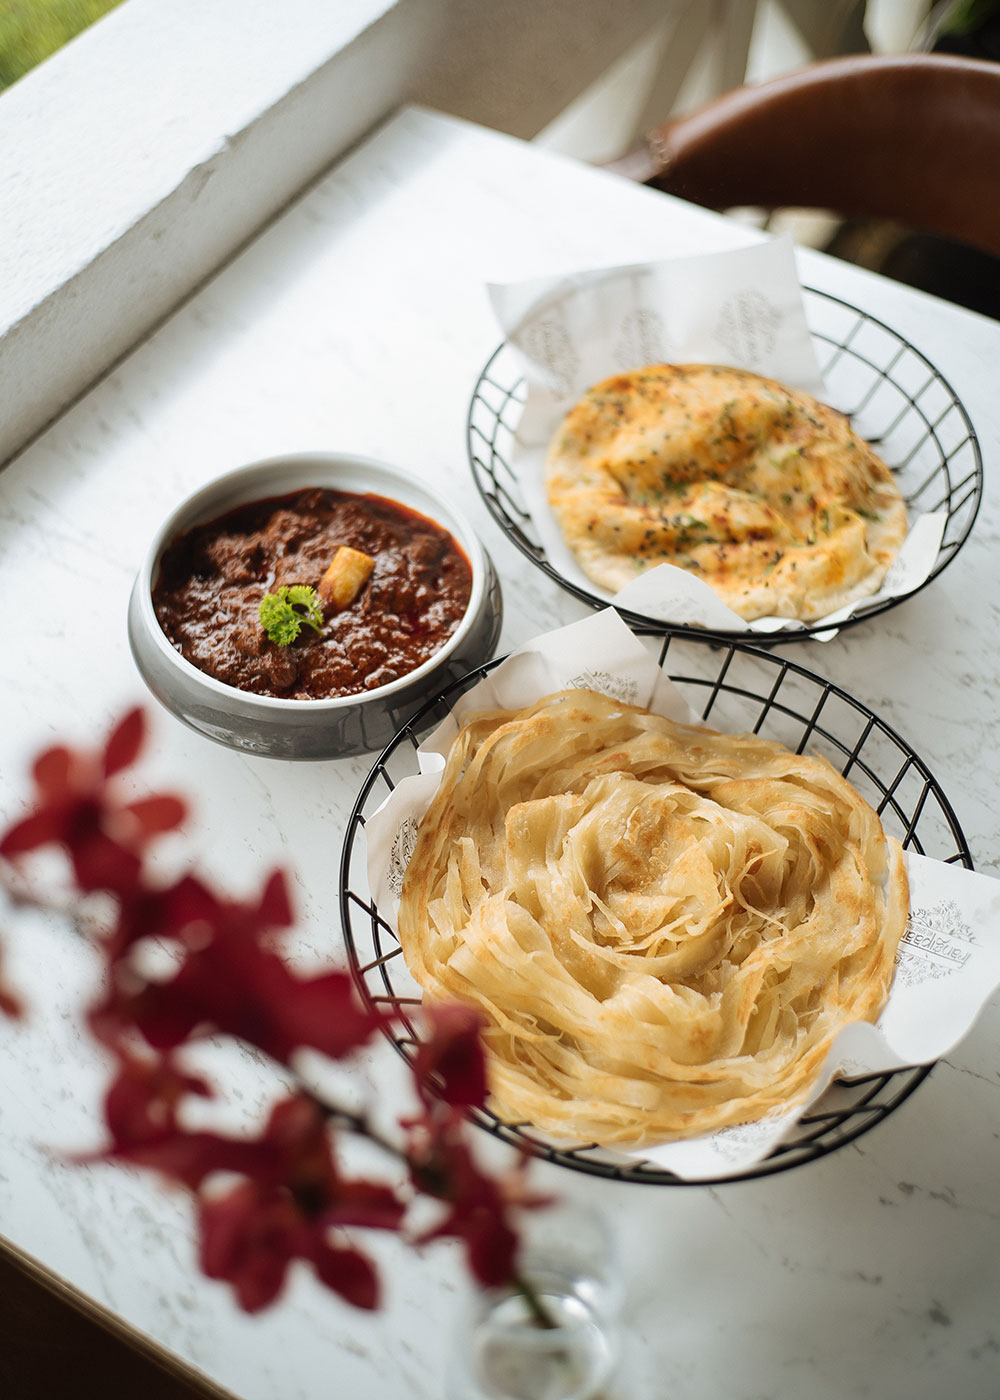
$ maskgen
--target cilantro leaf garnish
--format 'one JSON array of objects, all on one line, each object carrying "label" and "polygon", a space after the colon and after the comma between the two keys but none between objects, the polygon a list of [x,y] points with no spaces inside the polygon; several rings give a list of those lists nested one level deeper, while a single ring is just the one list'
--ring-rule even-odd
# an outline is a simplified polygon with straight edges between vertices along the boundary
[{"label": "cilantro leaf garnish", "polygon": [[275,592],[264,595],[259,606],[259,620],[269,639],[277,645],[286,646],[296,639],[304,622],[318,632],[322,629],[323,617],[315,588],[307,585],[280,586]]}]

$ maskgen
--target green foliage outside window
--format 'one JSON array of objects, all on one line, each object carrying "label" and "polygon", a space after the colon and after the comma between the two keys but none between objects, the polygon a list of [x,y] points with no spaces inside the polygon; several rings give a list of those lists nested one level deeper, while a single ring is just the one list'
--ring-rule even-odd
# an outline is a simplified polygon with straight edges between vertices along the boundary
[{"label": "green foliage outside window", "polygon": [[1,0],[0,5],[0,91],[9,86],[87,27],[119,4],[123,0]]}]

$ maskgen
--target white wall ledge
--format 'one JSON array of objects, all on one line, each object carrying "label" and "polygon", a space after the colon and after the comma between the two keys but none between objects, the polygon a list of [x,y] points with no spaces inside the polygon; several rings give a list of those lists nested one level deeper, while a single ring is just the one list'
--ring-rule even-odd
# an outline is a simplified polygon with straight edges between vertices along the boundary
[{"label": "white wall ledge", "polygon": [[443,19],[439,0],[286,0],[278,7],[270,0],[171,0],[129,0],[0,96],[0,462],[7,460],[149,331],[286,203],[406,97]]}]

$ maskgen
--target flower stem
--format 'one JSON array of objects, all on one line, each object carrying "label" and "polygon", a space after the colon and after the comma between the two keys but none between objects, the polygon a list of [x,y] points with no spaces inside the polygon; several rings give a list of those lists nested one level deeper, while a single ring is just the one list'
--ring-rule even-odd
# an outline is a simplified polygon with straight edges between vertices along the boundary
[{"label": "flower stem", "polygon": [[520,1294],[527,1306],[537,1326],[547,1330],[554,1330],[558,1325],[531,1280],[525,1275],[519,1271],[514,1274],[512,1281],[512,1287]]},{"label": "flower stem", "polygon": [[405,1149],[386,1138],[373,1127],[365,1114],[352,1111],[334,1104],[303,1084],[303,1091],[308,1094],[332,1123],[345,1127],[358,1136],[366,1138],[388,1155],[405,1164],[410,1165],[410,1159]]}]

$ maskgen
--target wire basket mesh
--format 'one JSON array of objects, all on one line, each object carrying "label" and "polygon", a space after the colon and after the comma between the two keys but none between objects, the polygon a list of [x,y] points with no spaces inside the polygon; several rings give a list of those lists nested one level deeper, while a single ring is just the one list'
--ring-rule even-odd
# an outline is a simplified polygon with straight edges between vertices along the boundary
[{"label": "wire basket mesh", "polygon": [[[981,451],[970,419],[950,384],[922,353],[881,321],[830,294],[807,288],[802,289],[810,331],[827,390],[826,401],[847,416],[857,433],[870,442],[895,475],[910,515],[941,512],[946,520],[936,560],[924,581],[906,594],[860,606],[840,627],[866,620],[913,596],[937,577],[952,560],[970,533],[979,508],[983,483]],[[467,449],[474,480],[488,510],[517,547],[559,586],[594,608],[607,607],[608,599],[565,577],[550,561],[528,509],[514,464],[515,433],[527,391],[516,352],[504,341],[487,362],[474,389],[467,420]],[[667,622],[622,608],[619,612],[635,631],[661,634],[665,631],[703,633],[704,629]],[[805,639],[827,629],[822,620],[787,630],[767,640],[785,642]],[[712,631],[715,636],[747,639],[747,632]]]},{"label": "wire basket mesh", "polygon": [[[737,643],[673,634],[660,639],[658,661],[698,714],[715,729],[758,733],[797,752],[816,752],[827,758],[877,810],[887,832],[916,854],[973,868],[967,845],[947,799],[919,756],[883,720],[844,691],[772,651]],[[397,1012],[398,1022],[389,1033],[402,1055],[410,1058],[420,1033],[411,1015],[420,1004],[420,989],[407,970],[392,922],[373,900],[368,883],[364,829],[367,820],[401,779],[418,771],[416,755],[421,740],[449,714],[457,699],[499,663],[493,662],[468,675],[430,703],[401,730],[370,770],[348,821],[341,865],[341,914],[352,974],[367,1006]],[[788,1136],[752,1169],[712,1178],[721,1182],[773,1174],[820,1158],[870,1130],[904,1101],[931,1071],[927,1065],[836,1081],[808,1110]],[[484,1129],[551,1162],[574,1170],[625,1181],[675,1185],[691,1184],[660,1165],[625,1157],[591,1143],[555,1143],[526,1123],[506,1123],[487,1111],[472,1116]]]}]

